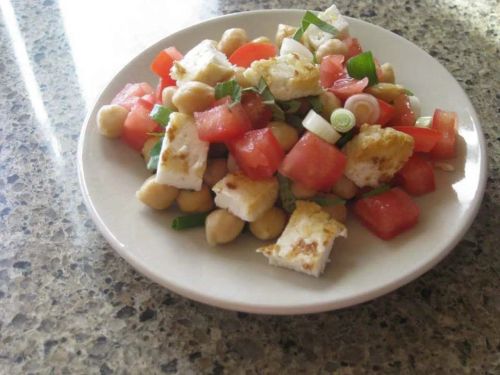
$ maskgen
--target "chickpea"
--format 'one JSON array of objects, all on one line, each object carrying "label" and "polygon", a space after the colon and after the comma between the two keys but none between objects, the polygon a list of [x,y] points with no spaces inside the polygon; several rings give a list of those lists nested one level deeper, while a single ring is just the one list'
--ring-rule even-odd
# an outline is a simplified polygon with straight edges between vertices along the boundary
[{"label": "chickpea", "polygon": [[214,207],[214,202],[210,190],[207,185],[202,185],[201,191],[185,190],[181,190],[176,200],[179,207],[181,211],[188,213],[206,212],[210,210]]},{"label": "chickpea", "polygon": [[157,143],[160,138],[155,136],[152,136],[147,139],[143,146],[141,153],[147,165],[149,161],[150,157],[150,153],[153,148]]},{"label": "chickpea", "polygon": [[244,76],[245,68],[240,67],[236,67],[234,71],[234,78],[239,85],[244,88],[252,86],[252,82],[251,82]]},{"label": "chickpea", "polygon": [[112,104],[110,105],[105,105],[100,108],[97,114],[97,124],[99,132],[103,135],[109,138],[116,138],[120,136],[122,132],[124,123],[128,113],[127,109],[119,105]]},{"label": "chickpea", "polygon": [[175,200],[179,192],[177,188],[167,185],[162,184],[158,184],[155,180],[156,176],[152,175],[145,181],[141,187],[136,193],[136,197],[142,202],[152,208],[159,210],[165,209],[169,207]]},{"label": "chickpea", "polygon": [[389,102],[392,102],[396,97],[405,92],[405,88],[399,84],[387,83],[378,83],[366,89],[366,92],[374,96],[379,99]]},{"label": "chickpea", "polygon": [[229,57],[235,50],[247,42],[248,38],[245,30],[241,28],[232,28],[226,30],[223,34],[218,44],[217,48]]},{"label": "chickpea", "polygon": [[173,103],[173,97],[176,92],[179,89],[175,86],[168,86],[163,89],[162,94],[162,105],[171,109],[175,110],[177,109],[175,105]]},{"label": "chickpea", "polygon": [[325,56],[334,55],[340,55],[347,56],[348,53],[348,49],[345,43],[338,39],[329,39],[323,43],[319,46],[316,52],[316,58],[319,64]]},{"label": "chickpea", "polygon": [[275,42],[278,48],[280,48],[283,40],[284,38],[291,37],[294,35],[297,30],[297,28],[289,25],[283,24],[279,24],[275,38]]},{"label": "chickpea", "polygon": [[244,221],[234,215],[225,209],[216,209],[208,215],[205,221],[205,231],[208,244],[212,246],[219,244],[225,244],[234,240],[241,232],[244,226]]},{"label": "chickpea", "polygon": [[250,230],[258,239],[265,240],[269,240],[278,237],[282,232],[286,224],[286,216],[285,212],[281,209],[277,207],[273,207],[267,211],[263,214],[255,221],[251,222],[249,225]]},{"label": "chickpea", "polygon": [[380,82],[391,83],[395,83],[395,74],[392,65],[389,63],[385,63],[381,65],[381,73]]},{"label": "chickpea", "polygon": [[268,126],[279,143],[282,147],[285,152],[289,151],[297,142],[299,138],[297,129],[286,123],[281,121],[271,121]]},{"label": "chickpea", "polygon": [[296,182],[292,182],[291,189],[292,193],[296,198],[301,199],[306,199],[311,198],[316,195],[316,191],[308,188],[301,184]]},{"label": "chickpea", "polygon": [[260,36],[252,40],[253,43],[265,43],[272,44],[272,42],[268,37],[264,36]]},{"label": "chickpea", "polygon": [[190,81],[181,86],[175,93],[172,98],[172,102],[179,111],[180,112],[188,114],[205,110],[215,101],[214,88],[205,83],[194,81]]},{"label": "chickpea", "polygon": [[359,189],[358,188],[351,180],[344,175],[335,183],[335,184],[332,189],[332,192],[339,197],[343,199],[347,199],[347,200],[352,198],[357,194]]},{"label": "chickpea", "polygon": [[342,104],[339,98],[334,94],[328,91],[324,91],[319,95],[319,99],[321,103],[322,107],[322,111],[321,115],[329,121],[332,112],[336,109],[342,107]]},{"label": "chickpea", "polygon": [[235,173],[239,171],[240,171],[240,169],[233,155],[231,154],[228,155],[227,164],[227,170],[231,173]]},{"label": "chickpea", "polygon": [[345,205],[343,204],[338,204],[336,205],[329,206],[325,206],[324,205],[323,210],[330,214],[331,217],[336,220],[343,223],[346,221],[347,215],[347,210]]},{"label": "chickpea", "polygon": [[203,180],[207,186],[211,187],[224,177],[228,172],[226,159],[219,158],[217,159],[209,159],[207,162],[207,167],[204,175]]}]

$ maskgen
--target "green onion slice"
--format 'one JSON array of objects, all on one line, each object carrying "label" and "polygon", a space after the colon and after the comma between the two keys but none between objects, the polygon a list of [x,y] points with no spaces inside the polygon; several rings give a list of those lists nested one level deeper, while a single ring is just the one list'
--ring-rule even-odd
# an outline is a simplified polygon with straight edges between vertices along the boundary
[{"label": "green onion slice", "polygon": [[387,184],[383,184],[373,189],[372,190],[367,192],[362,195],[362,198],[365,198],[375,196],[383,193],[391,189],[391,186]]},{"label": "green onion slice", "polygon": [[341,133],[346,133],[352,129],[353,129],[356,123],[356,119],[353,113],[347,109],[343,108],[338,108],[333,111],[330,118],[330,122],[335,130]]},{"label": "green onion slice", "polygon": [[293,39],[299,41],[308,27],[312,24],[316,26],[323,31],[333,35],[334,36],[338,35],[338,30],[334,27],[326,22],[322,20],[311,11],[306,11],[301,21],[301,25],[293,36]]},{"label": "green onion slice", "polygon": [[321,196],[317,196],[310,199],[314,202],[321,206],[329,206],[342,205],[346,204],[346,200],[344,200],[340,198],[334,197],[336,198]]},{"label": "green onion slice", "polygon": [[371,51],[367,51],[357,55],[351,58],[347,61],[347,67],[348,73],[352,78],[361,79],[365,77],[369,78],[369,86],[379,83],[378,82],[375,63]]},{"label": "green onion slice", "polygon": [[342,136],[336,143],[335,146],[338,146],[336,147],[341,148],[346,144],[354,137],[355,133],[355,129],[353,128]]},{"label": "green onion slice", "polygon": [[206,213],[198,213],[182,216],[176,217],[172,222],[172,228],[177,230],[181,230],[195,227],[204,226],[205,220],[209,213]]},{"label": "green onion slice", "polygon": [[170,114],[174,112],[173,110],[164,106],[156,103],[150,113],[150,117],[162,127],[166,127],[169,121],[170,115]]},{"label": "green onion slice", "polygon": [[279,193],[282,206],[288,213],[292,213],[295,209],[296,205],[295,204],[296,199],[291,189],[290,184],[290,180],[286,177],[278,174],[279,189]]},{"label": "green onion slice", "polygon": [[416,121],[415,125],[416,127],[425,128],[430,128],[432,125],[432,116],[422,116],[424,117],[419,117]]},{"label": "green onion slice", "polygon": [[162,136],[158,141],[153,147],[150,152],[150,158],[147,165],[147,169],[150,170],[156,170],[158,167],[163,140]]}]

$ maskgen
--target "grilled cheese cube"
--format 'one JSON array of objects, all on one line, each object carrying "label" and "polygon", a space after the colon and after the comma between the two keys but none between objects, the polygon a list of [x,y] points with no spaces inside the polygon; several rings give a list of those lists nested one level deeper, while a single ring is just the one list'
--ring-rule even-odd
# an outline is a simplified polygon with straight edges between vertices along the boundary
[{"label": "grilled cheese cube", "polygon": [[217,42],[212,40],[204,40],[193,48],[179,61],[175,61],[170,73],[171,77],[176,80],[178,85],[191,81],[200,81],[212,86],[219,82],[229,79],[234,73],[233,67],[228,60],[225,54],[221,52],[217,49]]},{"label": "grilled cheese cube", "polygon": [[318,95],[322,92],[319,79],[319,66],[306,61],[296,54],[292,53],[270,59],[254,61],[251,65],[243,74],[246,79],[251,85],[256,87],[261,77],[265,80],[273,96],[278,100],[289,100],[307,96]]},{"label": "grilled cheese cube", "polygon": [[273,206],[278,196],[278,180],[274,177],[261,180],[253,180],[243,174],[239,173],[234,174],[230,173],[214,185],[212,189],[215,193],[215,202],[216,206],[226,209],[236,216],[246,221],[251,222],[256,220],[265,212]]},{"label": "grilled cheese cube", "polygon": [[316,26],[312,24],[307,28],[303,35],[305,44],[311,47],[312,49],[317,50],[319,46],[328,40],[334,38],[342,39],[348,36],[349,33],[347,20],[343,17],[335,5],[333,5],[316,16],[322,20],[336,28],[338,32],[337,36],[323,31]]},{"label": "grilled cheese cube", "polygon": [[199,139],[194,119],[191,115],[175,112],[170,115],[170,119],[165,131],[165,136],[162,144],[156,177],[156,183],[165,184],[181,189],[201,190],[203,177],[206,167],[209,144]]},{"label": "grilled cheese cube", "polygon": [[328,260],[335,238],[340,236],[347,237],[347,229],[343,224],[335,220],[316,203],[304,201],[296,201],[296,208],[292,214],[286,227],[276,244],[272,244],[260,248],[256,250],[267,257],[271,265],[287,268],[314,276],[318,277],[323,271]]},{"label": "grilled cheese cube", "polygon": [[384,182],[389,181],[411,156],[413,152],[414,142],[413,138],[409,135],[395,130],[389,127],[383,128],[379,125],[370,125],[366,124],[361,127],[360,133],[347,143],[344,149],[347,159],[345,175],[359,187],[364,187],[366,186],[375,187]]}]

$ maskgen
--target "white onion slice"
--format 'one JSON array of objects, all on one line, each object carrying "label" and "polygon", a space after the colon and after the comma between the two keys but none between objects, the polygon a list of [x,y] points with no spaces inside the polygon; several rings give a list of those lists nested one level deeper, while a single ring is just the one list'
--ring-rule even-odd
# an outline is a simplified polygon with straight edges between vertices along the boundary
[{"label": "white onion slice", "polygon": [[419,118],[421,115],[421,106],[420,101],[417,96],[411,95],[413,96],[408,96],[410,106],[413,112],[414,112],[415,118]]},{"label": "white onion slice", "polygon": [[313,61],[313,54],[309,49],[299,42],[291,38],[284,38],[280,50],[280,57],[289,54],[295,54],[304,59],[308,61]]},{"label": "white onion slice", "polygon": [[321,138],[327,142],[331,144],[335,144],[342,136],[334,129],[333,129],[332,125],[321,116],[311,109],[305,117],[302,122],[303,126],[308,130]]},{"label": "white onion slice", "polygon": [[348,109],[355,115],[356,119],[356,125],[360,126],[361,125],[366,123],[371,124],[375,124],[379,117],[380,113],[380,107],[378,102],[376,98],[369,94],[364,93],[360,94],[356,94],[349,97],[344,104],[344,108]]}]

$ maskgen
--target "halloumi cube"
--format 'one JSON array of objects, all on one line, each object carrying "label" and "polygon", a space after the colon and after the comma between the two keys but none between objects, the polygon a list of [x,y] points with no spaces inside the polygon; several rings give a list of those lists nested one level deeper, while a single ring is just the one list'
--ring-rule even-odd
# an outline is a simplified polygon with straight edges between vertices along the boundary
[{"label": "halloumi cube", "polygon": [[398,170],[402,168],[405,163],[413,153],[414,142],[413,138],[409,135],[389,127],[383,128],[379,125],[370,125],[366,124],[361,127],[360,133],[353,138],[345,147],[343,151],[346,155],[347,161],[346,168],[344,174],[359,187],[364,187],[366,186],[375,187],[390,180]]},{"label": "halloumi cube", "polygon": [[320,19],[331,25],[337,29],[338,33],[337,35],[333,35],[324,31],[323,31],[316,26],[312,24],[307,28],[303,35],[305,44],[315,50],[319,48],[319,46],[328,40],[334,38],[342,39],[348,36],[349,32],[348,29],[349,25],[346,19],[341,14],[335,5],[333,5],[316,16]]},{"label": "halloumi cube", "polygon": [[281,56],[265,60],[254,61],[248,69],[246,69],[243,75],[253,86],[257,86],[261,77],[265,80],[269,88],[275,99],[285,101],[307,96],[318,95],[322,92],[319,79],[320,77],[319,66],[303,59],[297,54],[292,53]]},{"label": "halloumi cube", "polygon": [[170,114],[170,119],[166,128],[156,175],[156,183],[165,184],[181,189],[201,190],[203,177],[206,167],[209,143],[199,139],[195,122],[193,116],[177,112]]},{"label": "halloumi cube", "polygon": [[236,216],[246,221],[251,222],[256,220],[264,213],[273,206],[277,198],[279,188],[277,179],[275,177],[259,180],[253,180],[241,173],[230,173],[214,185],[212,189],[215,193],[215,202],[216,206],[226,209]]},{"label": "halloumi cube", "polygon": [[269,264],[290,269],[317,277],[322,273],[328,260],[335,239],[340,236],[347,237],[347,230],[345,226],[334,219],[317,204],[313,202],[303,201],[296,201],[296,208],[292,214],[286,227],[276,244],[267,245],[256,250],[268,258]]},{"label": "halloumi cube", "polygon": [[234,67],[228,60],[225,54],[221,52],[217,49],[217,42],[212,40],[204,40],[193,48],[179,61],[175,61],[170,73],[171,77],[176,80],[178,86],[190,81],[200,81],[212,86],[219,82],[229,79],[234,73]]}]

